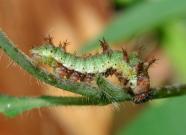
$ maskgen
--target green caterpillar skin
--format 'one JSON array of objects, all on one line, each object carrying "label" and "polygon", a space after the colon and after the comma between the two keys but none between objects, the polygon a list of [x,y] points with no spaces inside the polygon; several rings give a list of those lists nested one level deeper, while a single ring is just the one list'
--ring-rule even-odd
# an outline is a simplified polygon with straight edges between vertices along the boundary
[{"label": "green caterpillar skin", "polygon": [[[112,51],[108,56],[108,53],[104,53],[85,58],[72,55],[72,54],[66,52],[61,48],[53,46],[49,44],[47,44],[40,47],[32,49],[31,52],[32,54],[40,56],[44,60],[46,64],[51,65],[52,65],[53,62],[52,59],[57,62],[60,63],[67,68],[71,70],[74,70],[81,73],[86,74],[86,73],[95,74],[103,73],[107,71],[107,69],[111,69],[110,68],[114,69],[119,73],[121,73],[123,77],[130,81],[134,86],[135,88],[137,81],[137,75],[134,65],[139,61],[137,57],[135,63],[134,60],[129,62],[131,63],[129,64],[123,59],[123,55],[122,51]],[[135,56],[134,54],[133,57]]]},{"label": "green caterpillar skin", "polygon": [[150,96],[149,91],[150,87],[150,83],[149,76],[147,71],[149,67],[153,62],[146,64],[141,61],[136,54],[133,53],[129,56],[128,61],[124,58],[124,53],[121,51],[114,51],[104,52],[100,54],[89,57],[84,58],[84,57],[75,56],[75,55],[68,53],[64,49],[60,47],[56,47],[50,44],[45,44],[41,46],[36,48],[31,49],[31,53],[35,56],[40,57],[41,60],[46,64],[47,64],[52,67],[54,66],[55,68],[56,63],[61,65],[69,70],[75,71],[76,73],[87,74],[91,75],[106,73],[109,69],[113,69],[114,70],[118,73],[122,79],[123,77],[126,81],[127,79],[127,84],[123,83],[124,87],[128,87],[132,92],[133,95],[135,96],[134,101],[136,103],[141,103],[149,100],[145,98],[151,97]]}]

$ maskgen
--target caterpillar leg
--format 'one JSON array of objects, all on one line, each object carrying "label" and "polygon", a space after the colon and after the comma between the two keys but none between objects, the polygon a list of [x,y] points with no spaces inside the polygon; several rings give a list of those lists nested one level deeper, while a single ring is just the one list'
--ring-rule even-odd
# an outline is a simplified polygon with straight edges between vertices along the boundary
[{"label": "caterpillar leg", "polygon": [[62,66],[62,67],[55,68],[54,70],[54,74],[59,78],[66,78],[67,76],[67,72],[66,68]]},{"label": "caterpillar leg", "polygon": [[93,74],[83,74],[75,71],[71,74],[70,79],[74,81],[79,81],[83,82],[90,83],[93,81],[95,75]]},{"label": "caterpillar leg", "polygon": [[54,69],[54,74],[59,77],[62,78],[64,78],[69,79],[71,75],[73,72],[74,71],[70,70],[63,66],[61,66]]},{"label": "caterpillar leg", "polygon": [[83,81],[87,83],[91,83],[92,80],[93,82],[94,75],[88,74],[87,73],[83,79]]},{"label": "caterpillar leg", "polygon": [[133,96],[135,97],[132,98],[132,101],[136,104],[141,104],[146,102],[152,99],[153,93],[152,91],[146,91],[148,92],[144,92]]},{"label": "caterpillar leg", "polygon": [[92,80],[93,82],[94,77],[94,74],[83,74],[73,70],[70,70],[65,67],[61,65],[60,67],[54,68],[54,73],[57,77],[62,78],[70,79],[71,80],[76,82],[79,81],[90,83]]},{"label": "caterpillar leg", "polygon": [[76,81],[80,80],[80,76],[79,73],[74,71],[70,76],[70,79],[73,81],[78,82]]}]

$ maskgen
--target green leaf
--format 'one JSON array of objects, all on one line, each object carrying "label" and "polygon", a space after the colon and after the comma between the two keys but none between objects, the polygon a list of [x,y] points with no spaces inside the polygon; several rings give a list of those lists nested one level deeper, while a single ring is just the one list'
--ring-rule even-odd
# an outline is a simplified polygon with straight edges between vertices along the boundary
[{"label": "green leaf", "polygon": [[186,113],[186,109],[185,105],[186,97],[184,96],[185,97],[170,99],[164,102],[157,103],[152,106],[147,107],[143,112],[141,112],[137,119],[130,123],[128,127],[123,128],[116,134],[119,135],[166,135],[185,135],[186,130],[185,127],[186,123],[186,119],[185,115]]},{"label": "green leaf", "polygon": [[129,9],[124,11],[113,20],[98,37],[91,41],[86,44],[80,50],[81,53],[83,53],[99,47],[98,42],[98,40],[102,39],[102,37],[105,37],[111,45],[113,45],[118,42],[125,41],[140,33],[145,32],[159,25],[162,25],[162,23],[169,21],[174,18],[180,16],[185,15],[186,11],[186,1],[184,0],[176,0],[178,1],[172,0],[157,0],[159,1],[144,2],[137,5]]},{"label": "green leaf", "polygon": [[179,77],[179,82],[185,82],[186,78],[186,59],[185,61],[186,55],[185,51],[186,49],[186,22],[184,21],[176,21],[178,22],[173,22],[169,24],[166,25],[166,27],[164,27],[164,35],[165,37],[163,43],[164,46],[163,46],[168,56],[169,56],[173,66],[177,73],[178,73]]}]

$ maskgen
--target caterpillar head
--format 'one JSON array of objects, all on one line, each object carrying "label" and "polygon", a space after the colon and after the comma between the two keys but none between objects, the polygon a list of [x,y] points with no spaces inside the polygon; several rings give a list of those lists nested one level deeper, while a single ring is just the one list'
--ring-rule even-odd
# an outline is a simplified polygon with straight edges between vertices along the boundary
[{"label": "caterpillar head", "polygon": [[30,51],[32,55],[33,60],[39,64],[40,63],[46,64],[51,66],[54,67],[57,65],[56,61],[54,60],[52,56],[54,52],[55,52],[57,48],[49,44],[47,45],[45,45],[31,49],[31,51]]},{"label": "caterpillar head", "polygon": [[55,49],[55,47],[49,44],[47,45],[45,45],[31,49],[31,51],[30,51],[33,56],[45,57],[49,57],[53,55],[52,54]]},{"label": "caterpillar head", "polygon": [[130,79],[128,83],[133,95],[134,95],[133,100],[133,102],[139,104],[139,103],[143,103],[149,100],[150,98],[151,100],[152,95],[152,91],[150,89],[150,80],[148,72],[148,70],[150,66],[151,65],[157,60],[155,59],[154,59],[149,62],[145,63],[142,62],[136,65],[135,69],[137,73],[137,76],[134,77]]}]

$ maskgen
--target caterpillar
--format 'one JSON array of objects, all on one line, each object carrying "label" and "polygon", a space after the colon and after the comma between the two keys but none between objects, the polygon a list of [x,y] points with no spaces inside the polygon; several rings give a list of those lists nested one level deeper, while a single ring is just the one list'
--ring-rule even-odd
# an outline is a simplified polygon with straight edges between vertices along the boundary
[{"label": "caterpillar", "polygon": [[80,81],[91,82],[98,73],[106,77],[114,74],[122,84],[122,85],[127,92],[133,96],[133,102],[138,104],[139,103],[143,103],[147,101],[151,98],[152,94],[150,90],[150,80],[148,72],[149,67],[157,60],[155,58],[148,62],[145,62],[139,58],[139,56],[135,53],[128,54],[123,48],[121,51],[112,50],[109,46],[105,39],[99,41],[103,51],[102,53],[87,57],[82,57],[74,55],[70,53],[66,52],[66,48],[67,42],[62,45],[61,43],[59,47],[54,46],[51,39],[49,38],[48,42],[39,47],[31,49],[31,54],[35,57],[39,58],[42,62],[54,68],[58,74],[62,77],[76,81]]}]

